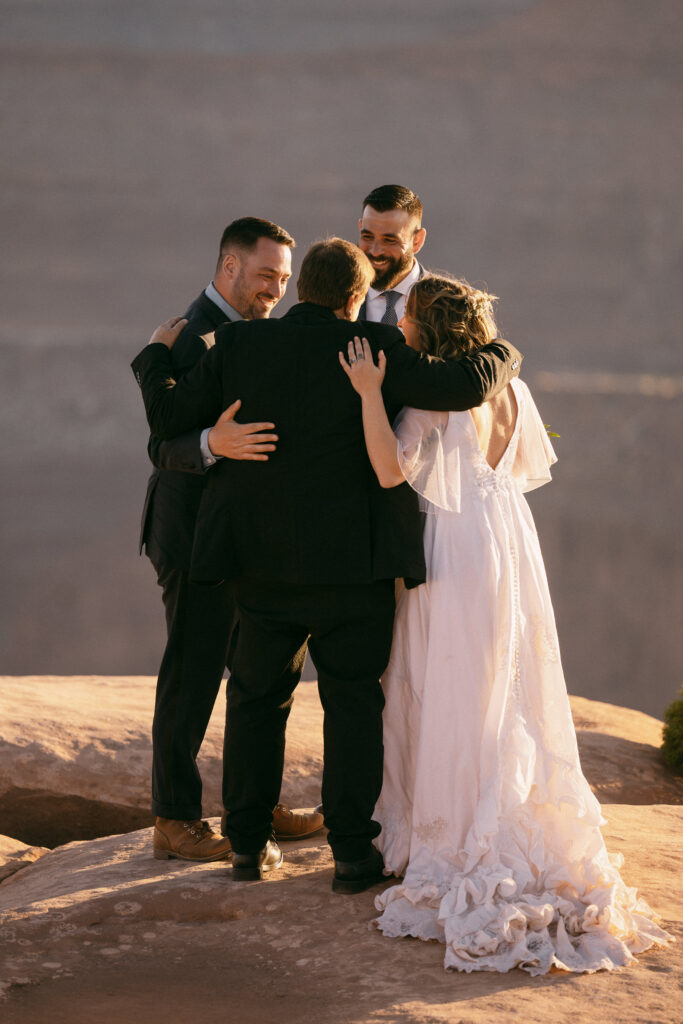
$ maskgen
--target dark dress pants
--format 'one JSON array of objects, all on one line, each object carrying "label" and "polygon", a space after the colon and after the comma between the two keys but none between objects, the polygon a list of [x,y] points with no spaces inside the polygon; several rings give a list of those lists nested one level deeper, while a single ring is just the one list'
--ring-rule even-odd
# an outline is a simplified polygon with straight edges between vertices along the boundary
[{"label": "dark dress pants", "polygon": [[196,761],[210,718],[230,654],[235,632],[234,602],[227,584],[207,585],[190,583],[187,571],[155,565],[159,585],[163,588],[168,638],[158,677],[153,728],[152,810],[158,816],[181,820],[195,820],[202,817],[202,784]]},{"label": "dark dress pants", "polygon": [[387,665],[391,647],[394,612],[394,580],[359,585],[307,586],[242,579],[233,585],[240,625],[229,679],[225,746],[224,803],[227,813],[226,830],[236,853],[250,853],[262,849],[271,833],[273,807],[279,800],[284,762],[285,730],[296,686],[300,678],[308,645],[318,673],[319,693],[324,712],[324,762],[322,796],[329,841],[336,860],[355,860],[365,858],[381,827],[371,818],[381,789],[383,762],[382,717],[384,699],[379,680]]}]

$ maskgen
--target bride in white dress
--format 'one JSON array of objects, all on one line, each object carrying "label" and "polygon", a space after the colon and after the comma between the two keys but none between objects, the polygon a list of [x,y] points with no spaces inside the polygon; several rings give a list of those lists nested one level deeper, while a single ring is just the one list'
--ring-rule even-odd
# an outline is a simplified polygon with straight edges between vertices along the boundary
[{"label": "bride in white dress", "polygon": [[[375,813],[383,829],[377,841],[388,871],[404,878],[376,898],[378,928],[387,936],[407,936],[444,942],[447,969],[505,971],[517,965],[535,976],[556,967],[576,972],[621,967],[652,944],[664,944],[672,938],[655,923],[653,911],[619,877],[620,860],[608,854],[600,831],[601,809],[582,773],[561,664],[553,611],[536,530],[523,493],[550,481],[555,455],[527,386],[518,379],[487,405],[468,413],[436,413],[404,408],[391,431],[382,402],[383,354],[375,367],[368,343],[355,338],[342,365],[362,400],[368,454],[383,487],[407,481],[418,493],[425,520],[426,584],[402,593],[397,611],[391,660],[383,680],[386,696],[384,785]],[[489,296],[461,282],[428,275],[413,287],[401,325],[409,345],[446,358],[466,353],[497,334]]]}]

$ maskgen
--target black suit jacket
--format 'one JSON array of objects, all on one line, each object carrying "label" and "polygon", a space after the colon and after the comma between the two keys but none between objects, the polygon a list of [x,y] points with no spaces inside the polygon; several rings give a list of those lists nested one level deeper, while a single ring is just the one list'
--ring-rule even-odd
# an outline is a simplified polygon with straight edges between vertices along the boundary
[{"label": "black suit jacket", "polygon": [[[149,479],[142,515],[140,544],[155,565],[186,570],[190,569],[195,524],[205,484],[205,471],[200,450],[201,429],[216,422],[207,419],[199,428],[170,440],[163,440],[152,433],[148,443],[148,454],[155,468]],[[188,322],[175,343],[171,357],[173,376],[178,379],[194,366],[213,345],[215,330],[226,321],[225,313],[202,292],[184,314]]]},{"label": "black suit jacket", "polygon": [[417,497],[407,484],[382,490],[373,472],[365,449],[360,401],[339,364],[338,354],[356,333],[368,338],[375,354],[383,347],[388,361],[383,393],[390,418],[404,405],[443,410],[472,408],[493,395],[516,374],[522,356],[501,340],[462,360],[439,361],[411,350],[398,329],[368,322],[354,323],[336,318],[330,309],[302,302],[281,318],[226,324],[217,331],[215,347],[174,387],[169,380],[169,351],[161,344],[147,346],[134,360],[133,369],[141,387],[151,429],[163,439],[213,420],[238,397],[242,400],[240,415],[246,421],[273,420],[280,439],[268,462],[224,460],[209,474],[197,522],[191,572],[199,580],[245,576],[303,584],[346,584],[403,576],[423,581],[425,572]]}]

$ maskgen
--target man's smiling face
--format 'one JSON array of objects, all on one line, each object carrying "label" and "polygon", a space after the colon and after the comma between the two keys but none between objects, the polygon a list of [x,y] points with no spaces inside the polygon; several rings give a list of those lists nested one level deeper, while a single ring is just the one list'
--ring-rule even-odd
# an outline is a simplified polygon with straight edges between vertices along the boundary
[{"label": "man's smiling face", "polygon": [[380,212],[367,205],[359,222],[360,237],[359,246],[367,255],[375,271],[374,288],[382,291],[391,289],[409,273],[413,265],[415,254],[422,248],[426,234],[425,229],[421,228],[415,217],[402,210],[394,209]]},{"label": "man's smiling face", "polygon": [[223,263],[226,284],[225,288],[227,301],[246,319],[268,318],[273,309],[285,293],[291,274],[291,249],[287,246],[262,236],[252,250],[241,250],[227,254]]}]

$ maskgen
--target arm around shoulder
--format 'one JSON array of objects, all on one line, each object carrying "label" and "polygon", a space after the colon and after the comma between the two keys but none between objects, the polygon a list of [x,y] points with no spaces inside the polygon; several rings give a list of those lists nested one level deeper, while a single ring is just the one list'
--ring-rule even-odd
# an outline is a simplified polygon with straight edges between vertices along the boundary
[{"label": "arm around shoulder", "polygon": [[518,377],[521,367],[523,356],[519,350],[509,342],[502,338],[498,338],[470,356],[463,358],[472,360],[476,365],[477,376],[481,397],[477,405],[482,404],[492,398],[506,387],[512,379]]},{"label": "arm around shoulder", "polygon": [[194,368],[177,381],[174,377],[169,349],[163,343],[148,344],[133,360],[132,369],[140,387],[151,432],[163,441],[188,431],[207,426],[219,416],[222,410],[222,383],[220,373],[220,354],[215,347],[209,350]]},{"label": "arm around shoulder", "polygon": [[386,392],[394,401],[417,408],[440,411],[463,411],[480,405],[493,397],[518,375],[523,357],[515,347],[503,339],[497,339],[471,355],[456,359],[441,360],[415,351],[406,345],[395,344],[387,354]]}]

